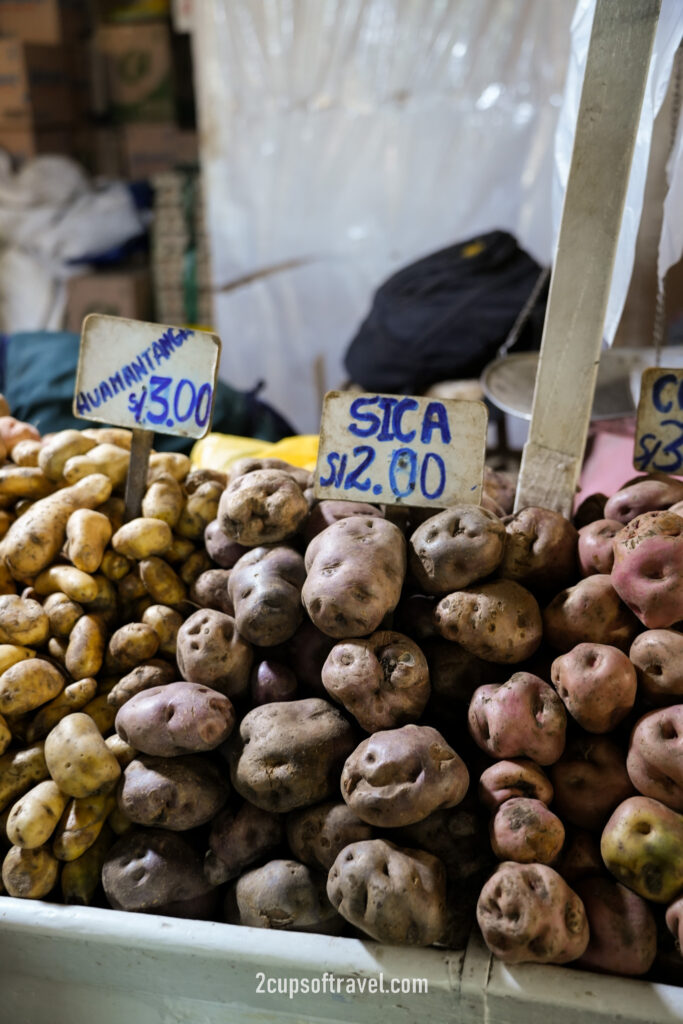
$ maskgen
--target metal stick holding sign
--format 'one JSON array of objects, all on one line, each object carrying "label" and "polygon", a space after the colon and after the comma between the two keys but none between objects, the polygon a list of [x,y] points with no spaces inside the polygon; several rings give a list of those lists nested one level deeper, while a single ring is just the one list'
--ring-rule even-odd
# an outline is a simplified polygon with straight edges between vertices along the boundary
[{"label": "metal stick holding sign", "polygon": [[317,498],[424,507],[443,508],[456,503],[480,503],[482,491],[488,414],[485,404],[479,401],[445,400],[368,393],[362,394],[333,391],[325,395],[314,489]]},{"label": "metal stick holding sign", "polygon": [[129,428],[133,433],[125,499],[127,520],[138,516],[146,485],[148,461],[155,432],[199,439],[210,430],[221,344],[217,335],[184,327],[163,325],[92,313],[84,319],[72,412],[77,418]]}]

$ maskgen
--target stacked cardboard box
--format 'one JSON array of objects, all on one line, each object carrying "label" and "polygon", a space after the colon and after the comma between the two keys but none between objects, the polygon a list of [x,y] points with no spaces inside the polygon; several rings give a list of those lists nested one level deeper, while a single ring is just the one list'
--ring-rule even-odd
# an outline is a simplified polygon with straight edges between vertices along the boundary
[{"label": "stacked cardboard box", "polygon": [[77,333],[81,332],[83,319],[92,312],[147,321],[152,320],[152,301],[150,272],[147,268],[141,267],[102,272],[89,272],[70,278],[67,284],[66,329]]},{"label": "stacked cardboard box", "polygon": [[160,322],[172,324],[188,323],[210,325],[213,320],[211,280],[203,198],[198,173],[189,171],[161,173],[154,178],[155,199],[152,235],[152,267],[156,315]]},{"label": "stacked cardboard box", "polygon": [[84,38],[87,26],[86,8],[83,0],[0,0],[0,145],[17,158],[25,158],[46,151],[71,152],[78,100],[80,96],[85,64]]}]

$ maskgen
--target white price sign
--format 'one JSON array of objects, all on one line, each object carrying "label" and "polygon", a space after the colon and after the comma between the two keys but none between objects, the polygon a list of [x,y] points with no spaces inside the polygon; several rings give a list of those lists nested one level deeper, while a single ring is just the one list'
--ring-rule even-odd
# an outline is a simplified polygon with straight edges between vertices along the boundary
[{"label": "white price sign", "polygon": [[457,503],[479,503],[481,499],[485,454],[488,414],[484,402],[365,393],[361,394],[332,391],[325,396],[315,479],[316,498],[442,508]]},{"label": "white price sign", "polygon": [[221,344],[217,335],[188,328],[162,325],[91,313],[84,321],[72,413],[78,418],[130,428],[195,438],[202,438],[210,429]]},{"label": "white price sign", "polygon": [[677,475],[683,474],[683,369],[653,367],[645,370],[642,375],[635,439],[633,466],[642,472],[657,471]]}]

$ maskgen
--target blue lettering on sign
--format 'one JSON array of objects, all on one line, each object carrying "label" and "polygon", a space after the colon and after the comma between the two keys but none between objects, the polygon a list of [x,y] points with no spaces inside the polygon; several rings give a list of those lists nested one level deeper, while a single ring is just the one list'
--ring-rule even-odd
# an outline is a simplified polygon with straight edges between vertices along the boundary
[{"label": "blue lettering on sign", "polygon": [[445,408],[441,402],[432,402],[428,405],[423,422],[421,436],[421,442],[424,444],[431,444],[432,434],[437,429],[441,434],[441,439],[444,444],[448,444],[451,440],[451,436],[447,413]]},{"label": "blue lettering on sign", "polygon": [[652,400],[655,407],[659,412],[666,413],[670,412],[674,403],[670,400],[665,404],[662,400],[662,392],[665,386],[671,383],[676,384],[676,376],[672,374],[666,374],[656,379],[653,385],[652,392]]},{"label": "blue lettering on sign", "polygon": [[[350,415],[355,422],[349,423],[347,429],[356,436],[365,438],[375,436],[378,442],[399,441],[409,444],[416,436],[415,428],[404,432],[403,423],[404,414],[419,409],[419,404],[416,399],[407,397],[401,399],[391,396],[374,395],[361,397],[353,400],[350,406]],[[442,444],[450,444],[451,436],[447,410],[440,401],[429,402],[421,426],[421,443],[431,443],[433,432],[438,431]],[[378,406],[382,416],[366,410],[373,405]]]},{"label": "blue lettering on sign", "polygon": [[380,424],[380,420],[375,414],[363,411],[364,407],[378,402],[378,396],[375,397],[355,399],[352,403],[350,409],[351,416],[360,421],[368,424],[366,428],[361,428],[355,423],[349,424],[348,428],[351,433],[359,437],[368,437],[373,435],[377,430]]}]

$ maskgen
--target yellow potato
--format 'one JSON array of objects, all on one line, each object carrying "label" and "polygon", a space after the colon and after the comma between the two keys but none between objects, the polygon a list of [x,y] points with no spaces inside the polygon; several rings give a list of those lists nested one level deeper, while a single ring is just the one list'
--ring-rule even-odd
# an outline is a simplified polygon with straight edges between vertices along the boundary
[{"label": "yellow potato", "polygon": [[12,734],[9,726],[5,718],[0,714],[0,755],[4,754],[12,740]]},{"label": "yellow potato", "polygon": [[40,658],[19,661],[0,675],[0,713],[7,715],[22,715],[39,707],[56,697],[64,688],[64,678],[61,672],[50,662]]},{"label": "yellow potato", "polygon": [[131,560],[109,548],[104,554],[100,568],[105,577],[113,582],[117,582],[130,572],[133,564]]},{"label": "yellow potato", "polygon": [[174,536],[171,547],[164,553],[164,559],[172,565],[183,564],[192,554],[195,550],[194,544],[188,539]]},{"label": "yellow potato", "polygon": [[57,881],[59,870],[59,863],[46,847],[34,849],[23,849],[14,845],[7,853],[2,866],[2,881],[9,895],[16,898],[33,899],[42,899],[50,893]]},{"label": "yellow potato", "polygon": [[68,639],[59,637],[51,637],[48,642],[47,649],[49,656],[63,666],[66,667],[66,654],[68,647]]},{"label": "yellow potato", "polygon": [[147,595],[144,597],[139,599],[134,603],[133,608],[134,613],[133,618],[137,621],[141,621],[146,610],[155,603],[154,599]]},{"label": "yellow potato", "polygon": [[110,827],[105,824],[95,842],[83,853],[76,859],[64,863],[61,875],[61,888],[64,902],[69,905],[89,906],[92,902],[99,886],[102,868],[110,848],[115,840],[115,836]]},{"label": "yellow potato", "polygon": [[187,559],[181,567],[179,575],[185,584],[190,587],[202,573],[212,568],[213,564],[206,551],[202,549],[198,549]]},{"label": "yellow potato", "polygon": [[91,677],[86,677],[70,684],[50,702],[41,707],[33,718],[27,730],[27,741],[31,743],[44,738],[58,722],[68,714],[83,709],[97,694],[97,680]]},{"label": "yellow potato", "polygon": [[101,617],[108,626],[117,617],[118,607],[117,591],[112,582],[99,572],[93,578],[96,583],[98,592],[96,598],[92,601],[86,603],[87,613]]},{"label": "yellow potato", "polygon": [[6,829],[9,841],[15,846],[32,849],[42,846],[50,839],[64,811],[69,799],[52,780],[46,780],[31,789],[12,806],[7,822]]},{"label": "yellow potato", "polygon": [[112,535],[112,526],[106,515],[94,510],[80,509],[72,513],[67,523],[66,532],[68,557],[76,568],[86,573],[93,573],[97,571],[101,564],[106,547]]},{"label": "yellow potato", "polygon": [[32,439],[24,439],[16,444],[12,449],[11,458],[15,465],[27,467],[37,467],[39,454],[42,447],[42,442]]},{"label": "yellow potato", "polygon": [[94,473],[104,473],[111,481],[113,488],[121,487],[125,482],[127,475],[130,458],[130,452],[116,445],[105,443],[97,445],[86,454],[74,456],[67,461],[63,470],[63,475],[68,484],[73,484],[87,476]]},{"label": "yellow potato", "polygon": [[179,482],[183,481],[191,469],[191,461],[185,454],[174,452],[166,452],[158,453],[154,452],[150,455],[147,479],[147,486],[151,485],[157,478],[164,474],[169,474]]},{"label": "yellow potato", "polygon": [[120,600],[125,603],[129,603],[146,596],[147,592],[144,584],[139,574],[137,565],[134,570],[129,573],[118,582],[117,589]]},{"label": "yellow potato", "polygon": [[95,441],[96,444],[112,444],[130,451],[132,442],[132,432],[126,428],[110,427],[103,427],[99,428],[85,428],[82,432],[84,436]]},{"label": "yellow potato", "polygon": [[107,650],[107,668],[111,671],[127,672],[131,670],[143,661],[154,657],[159,647],[159,639],[153,628],[143,622],[128,622],[115,631],[110,638]]},{"label": "yellow potato", "polygon": [[117,836],[121,836],[130,831],[133,826],[132,822],[117,805],[110,813],[107,822],[111,829]]},{"label": "yellow potato", "polygon": [[66,666],[72,677],[76,680],[97,675],[102,665],[104,659],[106,640],[106,630],[102,619],[95,615],[88,614],[81,617],[73,628],[69,637],[68,647],[66,653]]},{"label": "yellow potato", "polygon": [[15,518],[13,514],[5,510],[0,509],[0,538],[4,537],[8,531]]},{"label": "yellow potato", "polygon": [[79,507],[94,508],[101,505],[111,494],[112,484],[108,477],[99,473],[93,473],[73,486],[62,488],[47,497],[37,501],[18,519],[12,524],[8,532],[0,542],[0,555],[4,557],[11,572],[16,579],[33,578],[46,567],[53,563],[65,540],[66,524],[71,513]]},{"label": "yellow potato", "polygon": [[96,442],[86,436],[84,432],[73,429],[66,429],[56,433],[43,444],[38,456],[38,464],[48,479],[55,483],[61,480],[64,467],[66,463],[71,457],[84,454],[95,447]]},{"label": "yellow potato", "polygon": [[47,640],[49,633],[49,619],[42,607],[37,601],[20,597],[15,595],[1,595],[0,600],[0,643],[22,646],[39,646]]},{"label": "yellow potato", "polygon": [[47,778],[49,774],[44,756],[44,743],[40,742],[24,749],[9,751],[0,757],[0,811],[24,793],[34,784]]},{"label": "yellow potato", "polygon": [[123,524],[125,517],[125,503],[124,499],[118,496],[112,496],[97,509],[105,515],[106,515],[112,526],[114,533]]},{"label": "yellow potato", "polygon": [[52,492],[53,486],[39,467],[8,465],[0,468],[0,494],[11,497],[13,499],[25,498],[36,499],[43,498]]},{"label": "yellow potato", "polygon": [[169,564],[159,557],[150,557],[139,561],[139,570],[142,581],[148,593],[158,604],[175,605],[184,600],[186,595],[186,589],[182,581]]},{"label": "yellow potato", "polygon": [[121,770],[115,757],[107,747],[94,721],[85,712],[77,712],[66,716],[51,730],[45,741],[45,759],[50,775],[64,793],[76,798],[90,796],[101,791],[107,791],[120,775]]},{"label": "yellow potato", "polygon": [[77,621],[84,613],[83,607],[63,593],[58,591],[49,595],[43,604],[43,608],[48,616],[50,627],[50,632],[55,636],[63,638],[68,637]]},{"label": "yellow potato", "polygon": [[219,501],[224,488],[214,480],[203,483],[192,493],[188,496],[179,519],[175,528],[178,535],[197,541],[202,539],[207,525],[215,519],[217,515]]},{"label": "yellow potato", "polygon": [[83,712],[89,716],[93,721],[102,735],[110,732],[114,725],[116,714],[116,709],[109,704],[106,693],[98,695],[83,708]]},{"label": "yellow potato", "polygon": [[22,440],[27,439],[31,439],[40,440],[40,435],[37,429],[33,425],[17,419],[10,415],[0,416],[0,436],[7,452],[11,454],[14,446]]},{"label": "yellow potato", "polygon": [[165,605],[156,603],[150,605],[142,614],[142,622],[153,628],[159,640],[159,653],[175,659],[177,634],[183,620],[182,616],[174,609]]},{"label": "yellow potato", "polygon": [[42,596],[58,592],[62,592],[74,601],[87,603],[96,599],[98,592],[97,584],[92,576],[74,566],[56,565],[42,571],[35,579],[34,586],[37,593]]},{"label": "yellow potato", "polygon": [[155,518],[139,517],[124,524],[112,537],[112,547],[119,553],[133,559],[141,559],[154,555],[161,554],[172,545],[173,534],[167,523]]},{"label": "yellow potato", "polygon": [[16,585],[7,567],[4,562],[0,561],[0,595],[16,594]]},{"label": "yellow potato", "polygon": [[97,794],[72,800],[67,807],[57,828],[52,846],[53,855],[60,861],[74,861],[88,850],[97,839],[111,810],[116,806],[116,800],[112,792],[102,792]]},{"label": "yellow potato", "polygon": [[134,748],[115,733],[105,739],[106,745],[116,758],[121,768],[125,769],[129,763],[137,757],[137,752]]},{"label": "yellow potato", "polygon": [[0,644],[0,674],[13,665],[20,661],[35,657],[35,650],[25,647],[13,644]]},{"label": "yellow potato", "polygon": [[142,516],[150,518],[156,518],[166,522],[173,530],[180,517],[185,501],[182,489],[174,477],[169,474],[161,474],[148,488],[142,500]]}]

